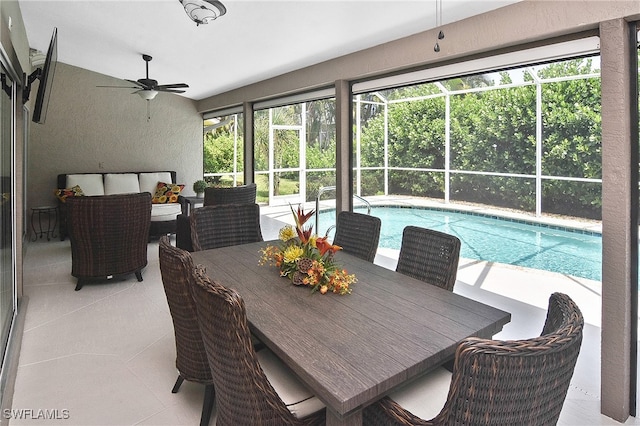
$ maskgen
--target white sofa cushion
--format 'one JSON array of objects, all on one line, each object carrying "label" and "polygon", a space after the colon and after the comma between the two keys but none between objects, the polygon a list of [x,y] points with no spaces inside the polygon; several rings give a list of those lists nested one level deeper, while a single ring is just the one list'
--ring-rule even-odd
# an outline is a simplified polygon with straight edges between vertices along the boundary
[{"label": "white sofa cushion", "polygon": [[153,222],[168,221],[175,220],[179,214],[181,214],[181,203],[167,203],[165,204],[152,204],[151,217],[151,221]]},{"label": "white sofa cushion", "polygon": [[66,188],[71,188],[77,185],[80,187],[84,195],[89,196],[105,195],[105,193],[102,174],[71,174],[67,176]]},{"label": "white sofa cushion", "polygon": [[107,173],[104,177],[104,191],[105,195],[136,193],[142,192],[140,190],[138,179],[138,175],[134,173]]},{"label": "white sofa cushion", "polygon": [[174,183],[172,180],[171,173],[169,172],[147,172],[139,174],[139,192],[149,192],[153,196],[155,193],[159,182]]}]

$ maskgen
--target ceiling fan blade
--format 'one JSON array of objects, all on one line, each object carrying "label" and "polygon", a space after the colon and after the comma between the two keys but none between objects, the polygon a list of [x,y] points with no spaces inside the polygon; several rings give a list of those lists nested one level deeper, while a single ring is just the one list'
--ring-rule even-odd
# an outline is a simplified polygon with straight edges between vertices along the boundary
[{"label": "ceiling fan blade", "polygon": [[125,79],[125,81],[129,82],[136,85],[136,87],[138,87],[144,89],[149,89],[149,88],[137,81],[128,79]]},{"label": "ceiling fan blade", "polygon": [[185,93],[185,90],[179,90],[168,88],[163,88],[159,87],[155,89],[155,90],[163,92],[174,93]]},{"label": "ceiling fan blade", "polygon": [[135,89],[139,89],[139,87],[123,86],[104,86],[100,85],[95,87],[106,88],[118,88]]},{"label": "ceiling fan blade", "polygon": [[177,83],[175,84],[171,84],[159,85],[155,88],[159,89],[163,89],[182,88],[186,88],[190,87],[186,84],[184,83]]}]

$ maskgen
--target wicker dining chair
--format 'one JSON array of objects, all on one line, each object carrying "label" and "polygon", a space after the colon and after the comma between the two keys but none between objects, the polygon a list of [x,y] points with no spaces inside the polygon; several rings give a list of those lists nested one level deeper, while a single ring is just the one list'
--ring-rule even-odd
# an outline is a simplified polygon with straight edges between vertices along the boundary
[{"label": "wicker dining chair", "polygon": [[72,264],[72,276],[77,278],[76,292],[88,282],[94,280],[109,280],[134,273],[138,281],[142,281],[142,271],[147,265],[147,248],[149,235],[151,211],[151,194],[140,193],[94,196],[70,197],[66,202],[66,221],[71,244]]},{"label": "wicker dining chair", "polygon": [[202,339],[190,288],[194,279],[194,265],[189,253],[179,248],[172,246],[167,236],[161,236],[159,243],[159,259],[162,282],[173,322],[176,348],[176,367],[178,371],[178,376],[171,393],[177,393],[184,380],[204,384],[205,388],[204,398],[200,426],[207,426],[211,416],[215,394],[213,379]]},{"label": "wicker dining chair", "polygon": [[461,242],[456,236],[433,230],[414,226],[408,226],[404,229],[396,271],[403,274],[426,282],[453,292],[456,279]]},{"label": "wicker dining chair", "polygon": [[206,206],[228,204],[252,204],[256,203],[257,186],[254,182],[249,184],[232,187],[207,187],[205,190],[203,204]]},{"label": "wicker dining chair", "polygon": [[284,365],[270,350],[264,349],[256,353],[252,345],[244,301],[238,293],[212,281],[201,267],[197,266],[195,284],[191,287],[203,340],[216,386],[216,426],[284,425],[324,425],[326,412],[324,406]]},{"label": "wicker dining chair", "polygon": [[338,214],[336,224],[336,232],[333,243],[335,245],[341,246],[344,252],[348,253],[373,263],[377,251],[380,234],[381,224],[380,218],[373,216],[347,211],[343,211]]},{"label": "wicker dining chair", "polygon": [[[408,399],[415,407],[404,405],[393,399],[394,393],[364,410],[364,424],[373,426],[402,425],[556,425],[573,375],[582,340],[584,320],[580,310],[570,297],[561,293],[555,293],[550,296],[546,321],[540,337],[523,340],[502,341],[476,338],[467,338],[458,345],[455,356],[453,374],[448,376],[442,375],[429,385],[437,387],[442,380],[450,380],[448,396],[439,413],[432,420],[425,420],[415,415],[433,400],[433,396],[421,399],[411,394]],[[420,378],[417,383],[410,384],[408,388],[420,388]]]},{"label": "wicker dining chair", "polygon": [[[255,183],[250,184],[233,187],[209,187],[205,189],[205,193],[203,201],[203,206],[211,206],[229,204],[256,204],[257,187]],[[191,238],[191,227],[188,213],[184,213],[177,216],[176,237],[176,246],[188,251],[194,251],[193,244]]]},{"label": "wicker dining chair", "polygon": [[255,242],[263,241],[260,223],[260,212],[258,204],[229,204],[225,205],[207,206],[195,209],[191,212],[190,219],[191,236],[193,251],[197,251]]}]

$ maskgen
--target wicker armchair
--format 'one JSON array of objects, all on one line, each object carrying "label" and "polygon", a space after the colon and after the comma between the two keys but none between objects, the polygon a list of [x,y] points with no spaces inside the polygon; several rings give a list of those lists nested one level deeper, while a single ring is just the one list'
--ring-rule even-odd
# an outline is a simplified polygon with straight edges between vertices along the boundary
[{"label": "wicker armchair", "polygon": [[[581,312],[568,295],[554,292],[550,298],[546,321],[540,337],[524,340],[501,341],[473,338],[466,339],[460,343],[456,351],[453,374],[450,381],[449,392],[444,406],[436,417],[429,421],[419,418],[388,396],[364,411],[364,424],[373,426],[392,425],[555,425],[560,415],[581,346],[584,322]],[[422,405],[429,405],[429,400],[422,400]]]},{"label": "wicker armchair", "polygon": [[[255,182],[247,185],[232,187],[210,187],[205,189],[205,194],[203,202],[204,206],[209,206],[229,204],[255,204],[257,187]],[[177,247],[181,248],[188,251],[194,251],[191,239],[191,234],[189,216],[183,213],[177,217],[176,242]]]},{"label": "wicker armchair", "polygon": [[[216,424],[220,426],[253,425],[325,425],[325,412],[324,405],[294,377],[290,371],[268,350],[262,350],[256,353],[252,346],[244,302],[240,295],[233,289],[228,289],[212,281],[201,268],[196,268],[196,283],[191,287],[204,343],[216,386]],[[270,379],[277,376],[277,380]]]},{"label": "wicker armchair", "polygon": [[190,219],[191,236],[193,251],[197,251],[241,244],[263,241],[260,224],[260,212],[258,204],[229,204],[225,205],[208,206],[195,209],[191,212]]},{"label": "wicker armchair", "polygon": [[338,214],[336,226],[336,233],[334,239],[333,244],[341,246],[344,251],[365,260],[373,262],[377,251],[381,226],[381,220],[377,217],[353,212],[343,211]]},{"label": "wicker armchair", "polygon": [[70,197],[66,203],[66,214],[72,254],[72,275],[78,279],[75,291],[80,290],[85,283],[93,279],[106,279],[135,273],[138,281],[142,281],[142,270],[147,264],[147,246],[149,234],[151,209],[151,194],[145,193],[99,196]]},{"label": "wicker armchair", "polygon": [[184,380],[205,384],[204,399],[200,425],[205,426],[209,425],[215,394],[213,379],[198,324],[195,307],[190,288],[194,279],[194,265],[189,253],[171,245],[168,236],[161,236],[159,243],[159,261],[162,280],[173,322],[176,348],[176,367],[179,374],[171,393],[177,393]]},{"label": "wicker armchair", "polygon": [[396,271],[401,273],[437,286],[452,292],[455,284],[461,243],[459,239],[452,235],[429,229],[412,226],[408,226],[404,229]]}]

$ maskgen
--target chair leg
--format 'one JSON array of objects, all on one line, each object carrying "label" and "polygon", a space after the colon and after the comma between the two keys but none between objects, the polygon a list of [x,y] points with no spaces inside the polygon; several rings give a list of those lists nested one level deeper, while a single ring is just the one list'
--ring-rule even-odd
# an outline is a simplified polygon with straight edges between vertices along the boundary
[{"label": "chair leg", "polygon": [[135,275],[136,277],[138,282],[142,282],[143,280],[142,276],[142,272],[141,271],[137,271],[136,273],[135,271]]},{"label": "chair leg", "polygon": [[77,282],[77,284],[75,288],[75,291],[78,291],[83,287],[84,283],[81,279],[78,279]]},{"label": "chair leg", "polygon": [[205,386],[205,390],[203,406],[201,418],[200,426],[208,426],[210,419],[214,403],[215,389],[213,384],[209,384]]},{"label": "chair leg", "polygon": [[177,393],[180,387],[184,380],[184,378],[180,375],[179,375],[173,387],[171,392],[173,393]]}]

